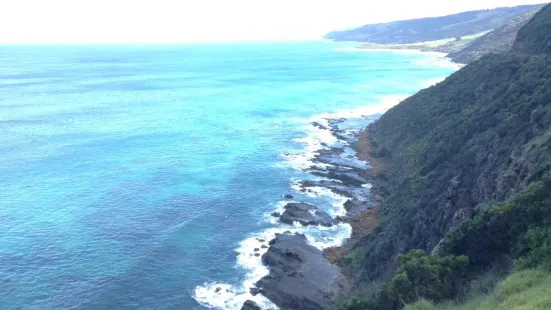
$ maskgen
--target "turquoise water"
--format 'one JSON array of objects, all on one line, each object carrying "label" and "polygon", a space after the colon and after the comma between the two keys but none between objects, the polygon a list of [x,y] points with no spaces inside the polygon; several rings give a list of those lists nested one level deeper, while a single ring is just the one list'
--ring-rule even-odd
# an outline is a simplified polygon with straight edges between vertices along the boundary
[{"label": "turquoise water", "polygon": [[3,46],[0,50],[0,269],[0,309],[200,309],[205,307],[197,302],[196,289],[213,282],[239,286],[251,272],[238,264],[236,250],[247,236],[274,227],[265,217],[284,194],[290,192],[291,180],[302,176],[280,154],[304,151],[304,144],[295,139],[308,136],[308,119],[325,112],[331,113],[367,106],[375,107],[393,96],[411,94],[456,70],[430,55],[382,52],[354,52],[344,48],[346,44],[310,42],[306,43],[158,46]]}]

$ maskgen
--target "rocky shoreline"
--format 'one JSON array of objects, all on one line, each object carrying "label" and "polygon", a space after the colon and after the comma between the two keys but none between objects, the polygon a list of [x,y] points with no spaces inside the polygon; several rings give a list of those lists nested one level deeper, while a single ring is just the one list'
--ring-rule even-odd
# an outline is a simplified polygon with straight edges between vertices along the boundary
[{"label": "rocky shoreline", "polygon": [[[324,188],[346,199],[344,206],[346,213],[334,218],[311,203],[293,200],[293,196],[288,194],[283,197],[288,200],[282,213],[275,212],[271,215],[286,225],[318,226],[329,227],[345,222],[352,226],[352,239],[363,234],[377,224],[376,200],[371,192],[371,171],[375,168],[355,155],[359,149],[357,136],[362,128],[353,131],[341,129],[339,125],[346,123],[347,119],[329,119],[326,125],[316,122],[311,124],[321,130],[327,130],[341,142],[332,147],[326,146],[315,155],[312,166],[305,171],[317,178],[313,180],[303,180],[296,183],[298,191],[306,193],[319,188]],[[270,241],[268,251],[262,255],[262,262],[269,270],[269,274],[258,281],[255,288],[250,289],[253,295],[262,294],[282,310],[291,309],[319,310],[324,309],[334,309],[342,303],[352,288],[350,281],[342,272],[337,264],[343,252],[343,248],[332,248],[322,251],[308,244],[306,237],[302,234],[289,232],[278,234]],[[243,305],[242,310],[251,310],[262,309],[250,299]],[[367,126],[370,120],[366,119],[363,127]]]}]

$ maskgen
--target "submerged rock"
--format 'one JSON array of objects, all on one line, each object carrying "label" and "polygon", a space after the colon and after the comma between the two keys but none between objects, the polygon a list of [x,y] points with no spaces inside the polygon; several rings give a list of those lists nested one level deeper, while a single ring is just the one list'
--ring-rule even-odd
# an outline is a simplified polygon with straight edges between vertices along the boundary
[{"label": "submerged rock", "polygon": [[305,203],[288,203],[285,207],[285,212],[281,216],[279,220],[280,222],[291,225],[295,222],[299,222],[301,225],[305,226],[312,225],[316,226],[320,225],[322,226],[329,227],[333,225],[334,221],[332,217],[327,213],[322,211],[316,206],[311,204]]},{"label": "submerged rock", "polygon": [[284,199],[294,199],[294,196],[290,194],[286,194],[282,197],[284,197]]},{"label": "submerged rock", "polygon": [[259,294],[260,292],[261,291],[257,288],[253,287],[254,288],[250,288],[250,290],[249,290],[252,295],[255,296]]},{"label": "submerged rock", "polygon": [[333,309],[340,303],[350,287],[340,272],[339,268],[327,261],[321,251],[309,245],[304,235],[296,234],[281,234],[274,239],[270,248],[262,257],[262,261],[270,270],[269,274],[256,283],[256,287],[262,290],[262,294],[283,310],[288,309],[317,310],[322,309]]},{"label": "submerged rock", "polygon": [[261,310],[261,309],[254,301],[248,300],[246,300],[241,309],[242,310]]}]

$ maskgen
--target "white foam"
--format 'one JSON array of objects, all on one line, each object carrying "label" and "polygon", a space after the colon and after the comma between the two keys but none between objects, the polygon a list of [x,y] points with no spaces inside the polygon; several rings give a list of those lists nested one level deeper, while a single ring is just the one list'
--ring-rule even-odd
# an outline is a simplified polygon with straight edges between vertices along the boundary
[{"label": "white foam", "polygon": [[[196,287],[193,297],[202,305],[206,307],[227,310],[239,310],[245,301],[251,300],[257,303],[261,308],[270,310],[279,308],[260,294],[254,296],[249,292],[261,278],[269,274],[268,268],[262,264],[261,256],[268,251],[269,242],[279,234],[287,232],[305,234],[309,244],[321,250],[331,247],[340,246],[351,236],[352,230],[350,224],[342,223],[331,227],[315,226],[303,226],[298,223],[294,225],[282,225],[271,215],[265,214],[271,224],[278,225],[256,234],[242,241],[237,249],[237,266],[246,270],[247,274],[245,280],[239,285],[212,282]],[[334,217],[345,214],[344,204],[348,198],[336,194],[327,188],[319,187],[309,187],[306,194],[311,197],[322,197],[330,199],[334,208],[327,213]],[[284,213],[284,207],[289,201],[280,201],[274,205],[275,212]],[[291,187],[300,192],[297,179]]]},{"label": "white foam", "polygon": [[346,210],[344,205],[348,199],[347,197],[340,195],[335,193],[329,189],[324,187],[314,187],[302,188],[298,182],[292,184],[291,188],[296,191],[303,191],[307,195],[313,198],[319,198],[323,197],[331,200],[332,209],[326,212],[333,217],[342,216],[346,215]]},{"label": "white foam", "polygon": [[237,252],[237,265],[247,270],[247,274],[246,278],[241,285],[237,286],[224,283],[207,283],[195,289],[194,298],[201,304],[207,307],[228,310],[240,309],[244,302],[248,300],[254,301],[263,309],[279,309],[266,298],[260,294],[253,296],[250,291],[261,278],[269,274],[268,268],[262,264],[261,256],[267,251],[267,248],[262,248],[263,245],[267,247],[270,240],[276,237],[276,234],[282,234],[286,232],[305,234],[309,244],[321,250],[330,247],[341,246],[346,239],[350,237],[352,230],[351,225],[342,223],[331,227],[304,227],[299,224],[291,226],[283,226],[271,228],[261,233],[255,234],[241,242]]},{"label": "white foam", "polygon": [[[302,152],[282,154],[288,165],[297,170],[305,170],[315,166],[324,169],[331,166],[330,164],[314,162],[314,158],[322,150],[332,147],[342,147],[348,145],[347,141],[342,141],[335,137],[331,131],[329,124],[329,120],[342,119],[358,119],[383,113],[409,96],[407,95],[391,95],[382,97],[378,103],[366,106],[344,110],[332,113],[324,113],[305,120],[298,120],[307,124],[301,128],[305,131],[306,136],[292,140],[303,145]],[[360,130],[346,130],[345,134],[355,133]],[[315,126],[311,123],[317,123],[322,126]]]},{"label": "white foam", "polygon": [[[260,293],[254,296],[249,292],[261,278],[269,274],[268,268],[262,264],[261,256],[268,250],[269,242],[279,233],[289,232],[305,234],[309,244],[321,250],[330,247],[341,246],[346,239],[350,238],[352,231],[350,224],[342,223],[329,227],[293,225],[283,225],[270,213],[275,212],[284,213],[284,206],[290,201],[281,201],[274,204],[274,211],[265,214],[266,221],[274,226],[259,233],[250,236],[241,242],[236,250],[237,254],[237,260],[236,267],[246,270],[246,276],[243,282],[238,284],[220,283],[212,282],[197,286],[193,296],[197,302],[206,307],[227,310],[240,309],[245,301],[250,300],[255,302],[263,309],[279,309]],[[293,140],[303,146],[300,152],[282,155],[290,166],[298,170],[304,170],[314,166],[323,169],[333,166],[330,164],[313,162],[316,155],[322,150],[334,146],[344,147],[349,144],[345,141],[341,141],[332,134],[330,127],[330,120],[341,119],[357,119],[382,114],[410,95],[392,95],[383,97],[377,104],[350,109],[332,113],[324,113],[308,119],[301,120],[306,136]],[[346,214],[344,205],[348,198],[337,194],[327,188],[321,187],[314,187],[302,188],[295,179],[290,188],[298,192],[303,192],[312,198],[329,198],[332,208],[326,212],[333,217],[342,216]],[[436,57],[419,60],[417,65],[448,66],[461,66],[452,63],[441,54],[435,53],[429,53]],[[394,53],[419,53],[428,54],[426,52],[407,50],[389,50]],[[382,51],[352,48],[340,50],[359,52]],[[355,152],[351,149],[344,153],[345,158],[351,158]],[[439,78],[424,82],[432,85],[443,80]],[[357,133],[360,129],[348,129],[345,134]],[[371,184],[363,184],[363,188],[371,188]],[[322,126],[314,126],[312,122],[316,122]]]},{"label": "white foam", "polygon": [[411,48],[388,48],[390,47],[382,48],[384,47],[379,48],[373,47],[374,48],[364,47],[346,47],[342,48],[336,48],[335,50],[339,51],[350,52],[366,52],[370,53],[377,52],[389,52],[395,54],[415,54],[428,55],[436,57],[445,57],[448,55],[447,53],[430,51],[425,51],[421,49]]},{"label": "white foam", "polygon": [[439,52],[431,51],[424,51],[420,49],[410,48],[399,49],[387,48],[373,48],[351,47],[346,48],[335,48],[339,51],[354,52],[389,52],[395,54],[417,54],[421,55],[430,56],[425,59],[418,60],[413,63],[420,66],[429,66],[444,67],[451,68],[457,70],[465,66],[464,64],[454,63],[451,59],[447,58],[448,53]]},{"label": "white foam", "polygon": [[[284,206],[290,201],[281,201],[274,204],[274,211],[265,214],[265,219],[275,227],[253,235],[241,242],[237,250],[237,267],[245,269],[247,273],[244,281],[238,285],[234,285],[226,283],[206,283],[196,288],[194,298],[205,307],[227,310],[240,309],[246,300],[253,300],[263,309],[277,309],[277,307],[261,294],[254,296],[249,292],[261,278],[269,274],[268,268],[262,264],[261,256],[267,251],[268,242],[274,238],[277,233],[291,232],[305,234],[309,244],[321,250],[330,247],[339,246],[351,236],[352,230],[350,224],[342,223],[331,227],[311,226],[304,227],[298,223],[294,225],[283,225],[270,213],[275,212],[284,213]],[[378,104],[332,113],[326,113],[301,121],[305,124],[303,128],[306,136],[293,140],[304,146],[301,152],[282,155],[293,168],[303,170],[315,166],[323,169],[333,166],[330,164],[313,162],[316,155],[322,150],[334,146],[344,147],[348,143],[341,141],[331,133],[329,120],[347,118],[361,118],[382,113],[406,98],[406,95],[385,96]],[[302,192],[311,197],[329,199],[333,207],[326,212],[333,217],[346,215],[344,204],[349,198],[337,194],[324,187],[309,187],[303,191],[295,180],[291,188],[298,192]],[[322,126],[313,126],[312,122],[316,122]],[[354,155],[350,152],[344,155],[348,156]],[[358,132],[349,129],[349,133]]]},{"label": "white foam", "polygon": [[428,79],[424,81],[420,82],[420,86],[424,88],[427,88],[435,85],[445,80],[447,78],[445,77],[437,77],[439,78],[434,78]]},{"label": "white foam", "polygon": [[[322,163],[314,163],[313,160],[317,154],[328,146],[338,146],[341,142],[332,134],[330,130],[317,127],[313,125],[309,122],[303,128],[307,136],[294,139],[292,140],[303,145],[303,149],[300,153],[288,154],[284,154],[282,155],[290,166],[297,170],[304,170],[313,166],[328,167]],[[322,126],[328,126],[327,120],[323,119],[316,119]]]},{"label": "white foam", "polygon": [[443,57],[428,57],[426,58],[417,60],[413,63],[416,65],[421,66],[437,67],[450,68],[456,70],[458,70],[464,66],[463,64],[460,64],[452,62],[449,58]]},{"label": "white foam", "polygon": [[275,204],[274,205],[274,209],[271,211],[265,213],[264,216],[267,222],[268,222],[275,225],[275,224],[279,224],[279,221],[277,217],[272,216],[272,213],[276,212],[282,215],[285,211],[285,206],[289,203],[295,201],[280,201]]},{"label": "white foam", "polygon": [[434,53],[432,52],[425,52],[419,49],[407,48],[395,48],[383,47],[381,46],[380,48],[376,47],[363,47],[359,46],[361,47],[344,47],[336,48],[335,50],[339,51],[348,52],[364,52],[368,53],[379,52],[388,52],[398,54],[421,54]]},{"label": "white foam", "polygon": [[254,296],[250,293],[250,289],[254,287],[255,283],[265,276],[269,274],[268,268],[262,264],[261,257],[267,250],[267,248],[262,248],[263,245],[267,247],[270,240],[269,231],[265,231],[243,240],[237,250],[237,266],[243,268],[248,271],[245,280],[239,285],[233,285],[225,283],[205,283],[201,286],[196,287],[194,295],[195,300],[205,307],[227,310],[236,310],[240,309],[245,301],[251,300],[257,303],[261,308],[270,310],[279,308],[261,294]]},{"label": "white foam", "polygon": [[333,113],[324,113],[311,119],[315,121],[322,119],[343,119],[341,118],[352,119],[363,118],[365,117],[383,113],[389,109],[396,105],[408,97],[410,95],[403,94],[401,95],[390,95],[382,97],[377,104],[374,104],[366,106],[362,106],[357,108],[345,110]]}]

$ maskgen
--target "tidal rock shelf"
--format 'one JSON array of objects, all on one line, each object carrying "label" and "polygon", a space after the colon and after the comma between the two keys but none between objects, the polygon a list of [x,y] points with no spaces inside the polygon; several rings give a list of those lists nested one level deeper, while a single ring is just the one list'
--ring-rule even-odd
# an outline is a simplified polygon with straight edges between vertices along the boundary
[{"label": "tidal rock shelf", "polygon": [[256,283],[261,293],[277,305],[283,310],[288,309],[295,309],[314,310],[335,308],[340,301],[342,294],[349,286],[339,269],[327,261],[320,250],[308,244],[305,236],[300,234],[281,234],[271,241],[269,250],[262,257],[262,261],[270,270],[269,274]]},{"label": "tidal rock shelf", "polygon": [[301,202],[290,202],[284,206],[285,211],[284,211],[279,218],[280,222],[285,224],[292,225],[297,222],[304,226],[321,226],[330,227],[335,224],[336,220],[332,218],[329,214],[321,210],[316,206],[312,204]]},{"label": "tidal rock shelf", "polygon": [[[262,256],[262,262],[269,270],[269,274],[256,283],[254,293],[261,294],[283,310],[292,309],[317,310],[333,309],[339,306],[343,298],[350,289],[350,285],[337,266],[328,261],[321,250],[310,245],[303,234],[287,232],[278,235],[270,241],[268,250]],[[318,151],[312,161],[312,165],[306,170],[314,179],[297,181],[295,189],[301,193],[315,192],[319,187],[343,198],[346,215],[334,218],[314,204],[292,200],[296,197],[289,195],[284,196],[287,200],[282,211],[272,213],[272,217],[277,217],[280,223],[291,225],[298,223],[303,226],[328,227],[344,222],[354,222],[359,215],[367,211],[373,203],[370,193],[369,180],[365,178],[363,172],[370,168],[369,164],[356,158],[356,152],[351,146],[356,140],[356,131],[338,129],[340,125],[348,120],[342,119],[327,120],[327,124],[318,122],[311,124],[319,129],[328,131],[340,141],[334,146],[324,145],[324,149]],[[255,309],[250,303],[244,305],[244,309]],[[371,120],[366,120],[365,126]]]}]

